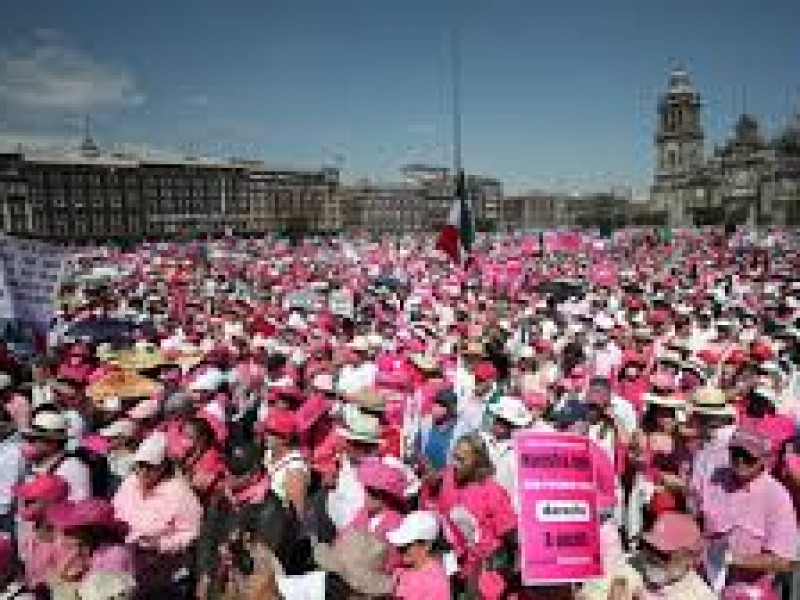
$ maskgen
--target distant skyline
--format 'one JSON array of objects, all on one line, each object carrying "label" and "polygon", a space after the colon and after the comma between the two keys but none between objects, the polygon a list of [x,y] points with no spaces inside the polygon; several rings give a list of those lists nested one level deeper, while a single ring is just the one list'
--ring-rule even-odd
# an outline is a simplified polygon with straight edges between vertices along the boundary
[{"label": "distant skyline", "polygon": [[685,64],[702,97],[708,150],[725,140],[743,109],[757,117],[766,135],[773,136],[800,105],[800,1],[774,0],[759,5],[741,0],[638,2],[634,0],[535,2],[528,0],[404,0],[298,0],[282,2],[267,0],[143,0],[117,3],[98,0],[6,0],[0,25],[0,144],[59,145],[81,139],[84,114],[91,115],[94,137],[104,149],[124,143],[135,149],[158,148],[188,153],[260,158],[272,163],[306,165],[335,164],[340,155],[347,176],[396,181],[405,163],[451,164],[449,33],[457,26],[462,38],[464,168],[500,178],[510,192],[536,188],[599,189],[615,185],[644,189],[651,181],[656,106],[672,65]]}]

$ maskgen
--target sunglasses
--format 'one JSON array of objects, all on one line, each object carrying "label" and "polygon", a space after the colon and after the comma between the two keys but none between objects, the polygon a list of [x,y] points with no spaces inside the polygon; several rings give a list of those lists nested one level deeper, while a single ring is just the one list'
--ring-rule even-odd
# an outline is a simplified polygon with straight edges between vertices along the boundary
[{"label": "sunglasses", "polygon": [[747,466],[752,466],[759,462],[759,457],[753,455],[742,448],[735,447],[730,449],[730,458],[732,463],[740,462]]}]

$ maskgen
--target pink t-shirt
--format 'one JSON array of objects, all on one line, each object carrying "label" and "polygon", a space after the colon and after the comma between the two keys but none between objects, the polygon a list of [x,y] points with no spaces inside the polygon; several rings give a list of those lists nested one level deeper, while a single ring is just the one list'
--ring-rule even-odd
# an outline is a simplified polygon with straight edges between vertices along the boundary
[{"label": "pink t-shirt", "polygon": [[203,514],[202,506],[187,482],[181,478],[177,477],[163,481],[146,495],[143,494],[137,475],[133,473],[123,481],[113,500],[116,517],[129,525],[128,543],[135,543],[142,538],[156,538],[159,552],[169,554],[181,551],[197,538]]},{"label": "pink t-shirt", "polygon": [[[798,527],[790,494],[784,486],[765,471],[749,484],[740,487],[734,482],[731,469],[723,469],[704,487],[700,506],[704,519],[706,534],[712,545],[722,543],[735,555],[751,555],[769,552],[781,558],[794,560],[797,553],[798,539]],[[766,574],[733,570],[728,576],[727,583],[768,583],[772,577]]]},{"label": "pink t-shirt", "polygon": [[397,585],[395,590],[394,597],[399,600],[417,600],[421,598],[428,600],[449,600],[451,596],[450,583],[442,565],[438,560],[431,559],[422,569],[400,569],[396,572],[397,578]]},{"label": "pink t-shirt", "polygon": [[473,564],[489,557],[500,547],[503,536],[517,527],[517,518],[508,493],[494,479],[490,478],[461,487],[456,486],[452,467],[447,467],[444,472],[441,490],[438,500],[438,509],[442,514],[452,518],[454,509],[463,509],[472,516],[477,527],[477,544],[469,549],[466,557],[465,568],[468,572]]}]

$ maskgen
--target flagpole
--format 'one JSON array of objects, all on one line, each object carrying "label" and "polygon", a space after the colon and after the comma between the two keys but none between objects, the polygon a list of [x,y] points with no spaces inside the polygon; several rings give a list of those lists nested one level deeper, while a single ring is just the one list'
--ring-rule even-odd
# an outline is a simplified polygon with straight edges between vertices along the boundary
[{"label": "flagpole", "polygon": [[461,118],[461,57],[460,38],[458,26],[454,25],[452,29],[451,38],[451,57],[452,79],[452,109],[453,163],[454,175],[458,178],[462,168],[462,148],[461,131],[462,127]]}]

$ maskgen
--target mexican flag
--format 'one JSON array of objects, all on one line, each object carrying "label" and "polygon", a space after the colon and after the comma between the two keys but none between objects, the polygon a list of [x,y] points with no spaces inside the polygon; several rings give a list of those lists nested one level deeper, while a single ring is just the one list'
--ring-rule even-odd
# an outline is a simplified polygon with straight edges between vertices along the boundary
[{"label": "mexican flag", "polygon": [[455,195],[446,224],[440,233],[437,243],[436,248],[442,251],[453,261],[463,266],[467,262],[475,237],[474,221],[471,207],[466,194],[464,172],[459,170],[456,181]]}]

